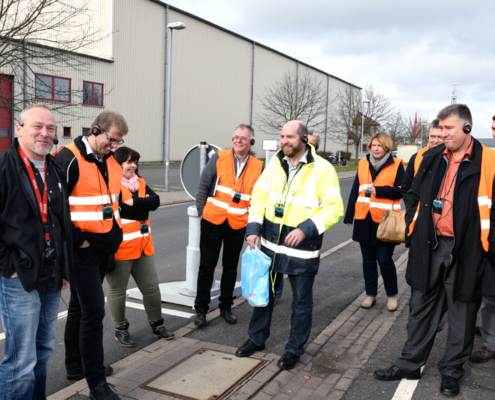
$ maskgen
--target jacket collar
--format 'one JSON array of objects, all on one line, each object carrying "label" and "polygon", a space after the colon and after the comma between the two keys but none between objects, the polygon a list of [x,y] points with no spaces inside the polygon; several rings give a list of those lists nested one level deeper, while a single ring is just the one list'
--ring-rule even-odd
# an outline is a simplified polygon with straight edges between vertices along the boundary
[{"label": "jacket collar", "polygon": [[[78,136],[74,141],[74,143],[81,154],[85,159],[86,161],[95,163],[99,162],[95,156],[94,154],[88,154],[86,148],[86,146],[83,141],[83,136]],[[104,161],[105,161],[114,154],[111,151],[109,154],[105,155],[102,156],[103,160]]]}]

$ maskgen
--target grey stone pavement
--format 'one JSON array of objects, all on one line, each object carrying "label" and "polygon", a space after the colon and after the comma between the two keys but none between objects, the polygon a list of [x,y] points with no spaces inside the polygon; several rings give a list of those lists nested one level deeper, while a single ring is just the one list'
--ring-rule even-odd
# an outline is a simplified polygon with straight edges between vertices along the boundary
[{"label": "grey stone pavement", "polygon": [[[369,310],[362,309],[360,305],[365,297],[364,291],[352,302],[306,346],[306,352],[292,371],[281,370],[276,366],[279,356],[268,352],[257,352],[252,356],[266,362],[242,382],[233,386],[223,398],[235,400],[253,399],[257,400],[282,399],[328,399],[335,400],[354,397],[345,395],[362,375],[371,373],[367,365],[374,353],[387,344],[383,340],[402,315],[409,301],[410,290],[405,281],[405,270],[407,262],[407,250],[399,258],[396,262],[399,286],[399,309],[395,312],[387,312],[385,299],[379,299],[375,307]],[[108,379],[109,383],[113,384],[121,399],[132,399],[147,400],[176,398],[139,387],[164,371],[177,365],[201,349],[210,349],[234,354],[237,348],[187,337],[197,329],[193,322],[175,332],[175,340],[168,341],[159,340],[135,353],[113,364],[114,372]],[[76,400],[89,399],[89,390],[84,379],[48,397],[49,400],[71,399]],[[163,205],[190,201],[189,196],[183,192],[159,192]],[[218,309],[207,314],[208,321],[220,317]],[[234,308],[244,303],[245,299],[241,297],[234,300]],[[356,174],[347,172],[338,175],[347,177]],[[327,261],[324,257],[321,262],[323,266]],[[384,286],[380,278],[379,286]]]}]

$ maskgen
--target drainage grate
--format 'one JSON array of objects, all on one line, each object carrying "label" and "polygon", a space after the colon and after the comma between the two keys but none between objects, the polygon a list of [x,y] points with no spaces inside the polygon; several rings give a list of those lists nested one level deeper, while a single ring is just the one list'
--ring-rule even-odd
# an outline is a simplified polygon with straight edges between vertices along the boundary
[{"label": "drainage grate", "polygon": [[267,361],[251,357],[239,358],[232,354],[220,351],[208,349],[201,349],[192,355],[143,384],[141,388],[153,391],[186,400],[202,400],[221,399],[229,395],[232,391],[260,369]]}]

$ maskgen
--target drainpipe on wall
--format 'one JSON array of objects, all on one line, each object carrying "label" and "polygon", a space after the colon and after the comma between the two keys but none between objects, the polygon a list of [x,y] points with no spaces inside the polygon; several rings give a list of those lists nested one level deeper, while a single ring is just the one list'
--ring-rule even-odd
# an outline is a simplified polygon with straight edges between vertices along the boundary
[{"label": "drainpipe on wall", "polygon": [[163,124],[163,163],[167,162],[166,161],[166,135],[167,117],[167,113],[166,109],[167,105],[167,99],[168,91],[167,82],[168,60],[167,56],[168,52],[168,19],[169,7],[167,4],[165,14],[165,66],[164,70],[165,74],[164,75],[164,93]]},{"label": "drainpipe on wall", "polygon": [[[296,101],[295,107],[296,113],[298,110],[298,93],[299,75],[299,60],[297,61],[296,74],[296,90],[295,103]],[[293,120],[294,119],[297,119],[298,116],[294,116]]]},{"label": "drainpipe on wall", "polygon": [[27,106],[27,95],[26,91],[27,83],[27,70],[26,53],[26,49],[25,51],[26,46],[26,42],[27,41],[23,40],[23,108],[24,110]]},{"label": "drainpipe on wall", "polygon": [[251,93],[250,114],[250,125],[253,126],[253,112],[254,104],[253,106],[254,94],[254,84],[255,64],[255,50],[256,44],[253,40],[252,47],[252,72]]},{"label": "drainpipe on wall", "polygon": [[328,115],[329,97],[329,75],[327,75],[327,85],[326,104],[325,125],[324,146],[324,152],[326,152],[327,133],[328,125]]}]

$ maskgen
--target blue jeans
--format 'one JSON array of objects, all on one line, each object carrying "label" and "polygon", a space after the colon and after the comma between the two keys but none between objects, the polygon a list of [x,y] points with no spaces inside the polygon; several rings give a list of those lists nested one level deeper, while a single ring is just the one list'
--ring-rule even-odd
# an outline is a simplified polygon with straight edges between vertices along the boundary
[{"label": "blue jeans", "polygon": [[[312,324],[313,296],[312,290],[315,276],[308,276],[288,275],[293,294],[290,337],[285,347],[285,351],[298,355],[304,354],[304,346],[309,338]],[[270,335],[270,328],[273,310],[275,296],[272,290],[270,290],[270,297],[268,306],[264,307],[254,307],[249,326],[248,333],[251,340],[258,346],[265,344]],[[279,286],[283,279],[283,274],[276,274],[275,291]]]},{"label": "blue jeans", "polygon": [[0,400],[45,399],[47,368],[47,362],[54,349],[58,309],[59,309],[60,292],[56,289],[54,279],[50,282],[45,293],[40,293],[35,290],[29,293],[24,290],[18,277],[9,279],[0,276],[0,313],[5,333],[5,355],[0,364]]},{"label": "blue jeans", "polygon": [[382,276],[387,297],[394,297],[398,295],[397,275],[396,268],[392,257],[396,245],[370,245],[360,244],[362,253],[363,263],[363,272],[365,283],[366,296],[377,297],[378,276],[377,263],[378,262]]}]

